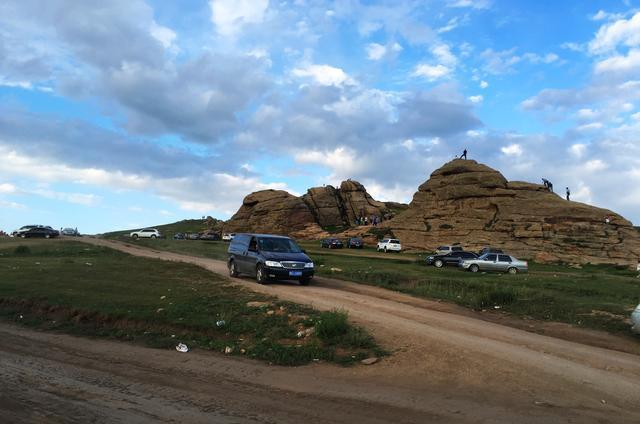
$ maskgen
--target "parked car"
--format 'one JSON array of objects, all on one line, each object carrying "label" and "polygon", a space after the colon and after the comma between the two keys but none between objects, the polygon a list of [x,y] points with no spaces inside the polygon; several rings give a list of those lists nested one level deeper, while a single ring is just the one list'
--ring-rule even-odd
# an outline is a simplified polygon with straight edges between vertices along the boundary
[{"label": "parked car", "polygon": [[339,239],[335,238],[329,238],[321,241],[321,247],[324,248],[330,248],[328,249],[337,248],[343,248],[343,244]]},{"label": "parked car", "polygon": [[504,251],[500,249],[489,247],[485,247],[478,252],[478,256],[481,256],[487,253],[504,254]]},{"label": "parked car", "polygon": [[186,235],[185,234],[180,232],[181,233],[178,233],[174,234],[173,239],[176,240],[184,240],[186,239]]},{"label": "parked car", "polygon": [[364,247],[364,243],[362,239],[356,237],[352,237],[347,240],[346,244],[347,248],[357,248],[361,249]]},{"label": "parked car", "polygon": [[479,256],[472,252],[458,251],[454,251],[443,255],[433,255],[427,256],[426,261],[426,265],[432,265],[438,268],[445,266],[458,266],[459,260],[464,260],[477,259]]},{"label": "parked car", "polygon": [[222,240],[225,241],[232,241],[234,238],[236,234],[234,233],[224,233],[222,236]]},{"label": "parked car", "polygon": [[290,237],[264,234],[237,234],[231,242],[228,249],[228,267],[230,276],[235,277],[241,274],[255,276],[257,283],[264,284],[271,279],[288,280],[297,280],[302,285],[308,285],[314,274],[314,263],[297,244]]},{"label": "parked car", "polygon": [[27,225],[22,227],[21,227],[13,232],[12,234],[17,237],[21,236],[21,234],[30,230],[34,228],[43,227],[40,225]]},{"label": "parked car", "polygon": [[201,233],[199,236],[200,241],[201,240],[205,240],[212,241],[220,240],[220,235],[215,233]]},{"label": "parked car", "polygon": [[58,231],[53,229],[49,227],[38,226],[22,232],[19,235],[19,237],[26,238],[34,238],[38,237],[45,238],[50,238],[57,237],[60,235]]},{"label": "parked car", "polygon": [[444,246],[439,246],[435,251],[436,256],[437,255],[442,255],[453,252],[460,252],[464,251],[463,247],[459,245],[442,245]]},{"label": "parked car", "polygon": [[377,247],[377,251],[392,252],[400,252],[401,250],[401,244],[399,240],[397,239],[383,239],[382,241],[378,242]]},{"label": "parked car", "polygon": [[519,272],[528,272],[528,262],[519,260],[509,255],[501,254],[488,253],[475,259],[463,260],[460,261],[459,266],[472,272],[484,271],[505,272],[512,274],[516,274]]},{"label": "parked car", "polygon": [[152,239],[161,238],[161,233],[156,229],[140,229],[142,230],[135,231],[130,233],[130,237],[135,238],[133,239],[144,238],[150,238]]},{"label": "parked car", "polygon": [[198,233],[187,233],[186,235],[186,239],[191,240],[199,240],[200,238],[200,234]]},{"label": "parked car", "polygon": [[65,228],[61,231],[61,235],[68,236],[80,237],[80,234],[77,229],[71,228]]}]

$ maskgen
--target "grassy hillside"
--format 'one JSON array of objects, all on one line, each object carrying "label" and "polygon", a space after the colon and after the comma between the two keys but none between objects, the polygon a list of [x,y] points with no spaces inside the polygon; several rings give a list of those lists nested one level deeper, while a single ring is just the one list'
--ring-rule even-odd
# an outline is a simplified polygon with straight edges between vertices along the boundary
[{"label": "grassy hillside", "polygon": [[[319,312],[314,309],[253,292],[228,283],[226,278],[190,264],[136,257],[111,249],[65,240],[28,240],[0,239],[0,318],[35,327],[84,335],[96,336],[141,342],[152,346],[172,348],[182,341],[190,347],[252,357],[283,365],[303,364],[318,359],[347,363],[382,353],[364,330],[351,326],[344,312]],[[298,332],[314,327],[316,332],[304,337],[297,337]]]},{"label": "grassy hillside", "polygon": [[172,238],[174,234],[182,232],[183,233],[198,233],[207,229],[207,222],[203,219],[188,219],[172,223],[136,228],[105,233],[103,237],[112,239],[119,238],[123,236],[127,236],[130,232],[138,230],[142,228],[155,228],[168,238]]}]

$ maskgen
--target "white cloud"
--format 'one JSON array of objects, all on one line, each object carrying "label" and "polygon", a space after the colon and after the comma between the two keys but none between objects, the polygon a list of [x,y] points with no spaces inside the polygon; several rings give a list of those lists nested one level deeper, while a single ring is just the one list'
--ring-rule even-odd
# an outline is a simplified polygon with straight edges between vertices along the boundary
[{"label": "white cloud", "polygon": [[54,191],[46,189],[37,189],[39,190],[25,191],[25,193],[32,194],[49,199],[63,201],[75,204],[92,207],[98,205],[102,199],[101,197],[93,194],[81,193],[71,193]]},{"label": "white cloud", "polygon": [[440,44],[431,48],[431,52],[436,60],[440,63],[446,66],[450,67],[454,67],[457,62],[457,58],[452,54],[449,46],[445,44]]},{"label": "white cloud", "polygon": [[268,0],[210,0],[211,15],[211,19],[219,33],[225,36],[232,36],[238,33],[242,28],[243,24],[259,23],[263,21],[269,2]]},{"label": "white cloud", "polygon": [[16,192],[17,191],[16,187],[12,184],[8,183],[1,183],[0,186],[0,194],[11,194]]},{"label": "white cloud", "polygon": [[449,20],[445,26],[438,28],[437,32],[440,34],[448,32],[458,27],[459,23],[459,18],[457,17],[453,17],[453,18]]},{"label": "white cloud", "polygon": [[568,149],[570,153],[574,156],[578,158],[580,158],[585,154],[587,146],[585,144],[577,143],[575,144],[574,144]]},{"label": "white cloud", "polygon": [[491,0],[450,0],[447,4],[448,7],[457,8],[464,8],[483,9],[487,9],[491,6],[492,2]]},{"label": "white cloud", "polygon": [[576,127],[576,130],[581,132],[585,131],[589,131],[598,130],[602,128],[603,128],[603,124],[599,122],[595,122],[587,124],[586,124]]},{"label": "white cloud", "polygon": [[387,50],[385,46],[375,43],[371,43],[366,47],[367,55],[368,59],[373,60],[380,60],[385,55]]},{"label": "white cloud", "polygon": [[445,66],[440,64],[436,65],[422,64],[418,64],[415,68],[412,75],[418,77],[425,77],[430,81],[434,81],[441,78],[447,77],[451,73],[451,69]]},{"label": "white cloud", "polygon": [[590,17],[590,19],[594,21],[611,20],[616,20],[621,18],[625,15],[614,13],[609,13],[602,10],[599,10],[598,12]]},{"label": "white cloud", "polygon": [[403,147],[410,151],[413,151],[415,147],[415,144],[413,140],[411,139],[407,139],[401,143]]},{"label": "white cloud", "polygon": [[607,73],[630,74],[637,74],[640,70],[640,49],[631,49],[627,55],[619,55],[613,56],[596,63],[594,71],[597,74]]},{"label": "white cloud", "polygon": [[484,99],[482,95],[477,95],[475,96],[471,96],[467,98],[471,101],[471,102],[476,104],[481,103]]},{"label": "white cloud", "polygon": [[638,112],[631,115],[632,120],[633,119],[637,121],[640,121],[640,112]]},{"label": "white cloud", "polygon": [[522,149],[520,145],[518,144],[512,144],[501,148],[502,153],[508,156],[520,156],[522,153]]},{"label": "white cloud", "polygon": [[489,83],[483,80],[483,81],[479,82],[481,83],[479,84],[480,88],[485,89],[489,87]]},{"label": "white cloud", "polygon": [[582,44],[577,43],[573,42],[566,42],[560,45],[560,47],[564,49],[569,50],[576,52],[582,52],[585,50],[585,46]]},{"label": "white cloud", "polygon": [[628,47],[632,47],[640,45],[640,12],[636,12],[630,19],[619,19],[612,23],[604,25],[598,30],[594,39],[589,44],[589,51],[594,54],[600,54],[615,50],[621,44]]},{"label": "white cloud", "polygon": [[26,206],[22,204],[10,201],[7,201],[0,199],[0,206],[13,209],[18,209],[22,210],[26,209]]},{"label": "white cloud", "polygon": [[605,162],[599,159],[588,160],[584,165],[584,170],[588,172],[595,172],[605,170],[608,166]]},{"label": "white cloud", "polygon": [[166,48],[171,47],[176,37],[176,33],[169,28],[159,25],[155,22],[152,22],[150,29],[150,34],[157,40]]},{"label": "white cloud", "polygon": [[295,68],[292,72],[294,76],[301,77],[308,77],[312,79],[320,85],[327,86],[355,85],[355,83],[342,69],[326,65],[309,65],[302,68]]}]

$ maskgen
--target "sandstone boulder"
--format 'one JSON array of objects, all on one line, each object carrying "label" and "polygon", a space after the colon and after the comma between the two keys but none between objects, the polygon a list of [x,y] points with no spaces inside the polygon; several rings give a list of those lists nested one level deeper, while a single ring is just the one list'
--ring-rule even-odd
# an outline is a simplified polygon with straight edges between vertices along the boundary
[{"label": "sandstone boulder", "polygon": [[224,232],[249,232],[288,235],[295,231],[308,230],[310,226],[317,225],[315,220],[309,209],[302,199],[282,190],[263,190],[251,194],[245,197],[240,208],[224,225]]},{"label": "sandstone boulder", "polygon": [[[384,224],[402,241],[404,247],[428,250],[435,249],[438,245],[458,242],[470,250],[477,250],[485,246],[500,247],[516,256],[544,261],[558,261],[586,263],[611,263],[635,265],[640,257],[640,235],[630,222],[614,212],[577,202],[569,202],[540,185],[522,182],[509,182],[497,171],[471,160],[456,159],[433,172],[429,180],[420,186],[407,210]],[[610,223],[605,223],[605,217],[610,217]]]}]

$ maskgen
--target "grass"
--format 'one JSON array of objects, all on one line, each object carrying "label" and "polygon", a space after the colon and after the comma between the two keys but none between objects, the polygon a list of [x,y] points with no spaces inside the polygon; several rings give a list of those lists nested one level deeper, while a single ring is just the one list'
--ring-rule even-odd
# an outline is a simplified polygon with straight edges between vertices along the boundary
[{"label": "grass", "polygon": [[[322,313],[310,308],[263,295],[230,284],[225,278],[193,265],[136,257],[115,250],[64,240],[22,240],[0,239],[0,318],[39,328],[61,331],[79,335],[111,338],[142,343],[153,347],[172,348],[182,341],[190,347],[222,352],[231,349],[231,354],[251,357],[282,365],[299,365],[315,360],[324,360],[347,364],[366,357],[383,354],[369,335],[360,328],[352,326],[343,313],[335,311]],[[317,329],[336,320],[345,322],[341,334],[327,334]],[[298,331],[316,327],[316,333],[305,337],[298,337]]]},{"label": "grass", "polygon": [[144,228],[155,228],[159,230],[161,234],[168,238],[172,238],[175,233],[198,233],[207,229],[206,219],[186,219],[184,220],[168,224],[158,225],[111,232],[103,234],[103,237],[111,239],[117,239],[126,236],[132,232]]},{"label": "grass", "polygon": [[[374,248],[329,250],[320,248],[319,242],[300,242],[314,261],[318,275],[326,276],[385,288],[424,298],[445,300],[477,310],[498,308],[517,316],[547,321],[555,321],[618,333],[630,334],[628,318],[632,310],[640,301],[640,280],[635,272],[625,268],[611,265],[586,265],[580,270],[561,265],[529,263],[530,272],[526,274],[511,275],[490,273],[473,274],[453,268],[438,269],[424,265],[424,254],[409,253],[393,254],[377,253]],[[227,243],[219,242],[177,241],[169,240],[148,240],[135,242],[160,249],[216,259],[226,260]]]}]

